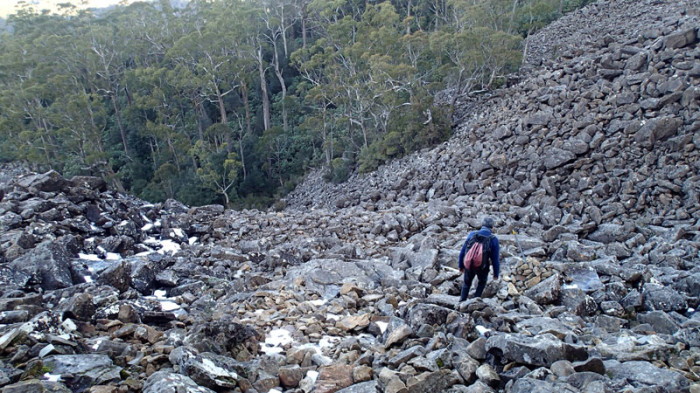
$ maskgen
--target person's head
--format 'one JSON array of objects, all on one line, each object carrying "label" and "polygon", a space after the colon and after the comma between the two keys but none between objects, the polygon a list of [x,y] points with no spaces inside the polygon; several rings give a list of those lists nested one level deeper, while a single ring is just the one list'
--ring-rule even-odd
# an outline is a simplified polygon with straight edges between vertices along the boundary
[{"label": "person's head", "polygon": [[482,227],[487,227],[485,228],[493,229],[494,224],[494,220],[493,219],[489,217],[486,217],[482,219]]}]

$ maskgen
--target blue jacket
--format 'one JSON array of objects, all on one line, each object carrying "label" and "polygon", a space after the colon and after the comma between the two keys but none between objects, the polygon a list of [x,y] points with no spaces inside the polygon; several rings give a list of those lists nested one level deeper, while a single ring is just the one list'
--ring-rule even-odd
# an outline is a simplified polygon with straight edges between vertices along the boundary
[{"label": "blue jacket", "polygon": [[[490,248],[491,250],[491,264],[493,268],[493,277],[499,277],[500,271],[499,248],[499,243],[498,239],[495,235],[491,240]],[[475,235],[477,233],[483,236],[491,236],[492,234],[491,230],[487,227],[483,227],[478,231],[474,231],[469,234],[465,242],[462,247],[459,257],[459,261],[458,262],[460,270],[464,269],[463,261],[464,257],[467,252],[466,247],[467,244]]]}]

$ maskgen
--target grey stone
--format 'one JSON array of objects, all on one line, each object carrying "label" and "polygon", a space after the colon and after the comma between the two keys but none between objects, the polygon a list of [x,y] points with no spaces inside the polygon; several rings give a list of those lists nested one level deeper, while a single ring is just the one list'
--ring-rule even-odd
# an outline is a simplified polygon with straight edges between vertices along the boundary
[{"label": "grey stone", "polygon": [[44,242],[39,245],[22,256],[14,260],[10,265],[14,272],[14,279],[20,286],[37,286],[46,290],[50,290],[69,287],[73,284],[71,266],[71,257],[66,249],[62,245],[57,242]]},{"label": "grey stone", "polygon": [[657,118],[648,120],[635,135],[635,141],[645,147],[650,148],[655,145],[656,142],[676,134],[683,123],[683,120],[677,117],[667,116],[668,117]]},{"label": "grey stone", "polygon": [[531,288],[525,291],[524,295],[532,299],[541,304],[551,304],[559,300],[561,289],[561,281],[559,275],[553,275]]},{"label": "grey stone", "polygon": [[417,376],[415,381],[407,386],[406,393],[422,393],[428,391],[443,391],[452,386],[458,383],[461,379],[455,371],[449,370],[441,370],[436,372],[426,373]]},{"label": "grey stone", "polygon": [[34,379],[27,380],[4,386],[1,391],[3,393],[71,393],[72,391],[68,388],[60,383],[47,381],[42,381]]},{"label": "grey stone", "polygon": [[44,365],[50,369],[52,374],[57,375],[70,375],[71,377],[67,384],[72,390],[82,391],[84,389],[93,385],[105,384],[121,380],[121,367],[115,366],[109,356],[97,354],[85,354],[81,355],[52,355],[44,359]]},{"label": "grey stone", "polygon": [[552,148],[547,150],[542,163],[548,169],[552,169],[557,168],[576,159],[576,156],[573,152],[556,148]]},{"label": "grey stone", "polygon": [[681,312],[681,313],[686,311],[688,307],[684,297],[670,288],[650,285],[647,285],[644,291],[644,301],[643,303],[645,310],[650,311],[658,310],[668,312],[672,311]]},{"label": "grey stone", "polygon": [[144,384],[143,389],[143,393],[180,393],[184,391],[190,393],[215,393],[215,391],[208,388],[197,385],[193,380],[186,376],[166,370],[162,370],[150,375]]},{"label": "grey stone", "polygon": [[424,355],[425,352],[422,346],[413,346],[398,353],[394,356],[388,360],[388,364],[393,368],[398,368],[401,364],[405,363],[414,358]]},{"label": "grey stone", "polygon": [[239,372],[244,371],[243,375],[248,375],[248,373],[240,363],[228,357],[205,352],[188,359],[184,362],[180,372],[189,377],[199,385],[207,387],[212,389],[235,388],[240,378]]},{"label": "grey stone", "polygon": [[379,383],[375,379],[371,381],[363,382],[351,385],[351,386],[338,390],[337,393],[376,393],[379,388]]},{"label": "grey stone", "polygon": [[692,28],[669,36],[665,38],[664,44],[666,48],[671,48],[676,49],[685,47],[695,43],[697,40],[697,28]]},{"label": "grey stone", "polygon": [[669,334],[671,335],[677,332],[680,328],[679,324],[674,321],[665,311],[652,311],[651,312],[641,313],[637,315],[637,320],[641,323],[649,324],[656,333]]},{"label": "grey stone", "polygon": [[18,180],[17,183],[24,188],[33,188],[39,191],[49,192],[62,191],[69,185],[68,181],[55,171],[51,170],[51,171],[41,174],[28,175]]},{"label": "grey stone", "polygon": [[651,387],[655,386],[662,387],[662,391],[671,392],[678,392],[687,390],[689,386],[689,381],[681,373],[666,369],[662,369],[655,366],[648,362],[642,361],[630,361],[622,363],[608,366],[606,372],[611,378],[628,380],[633,386],[642,387],[647,386]]},{"label": "grey stone", "polygon": [[515,380],[515,381],[508,391],[510,393],[540,393],[563,392],[576,392],[575,388],[569,384],[545,381],[529,378],[523,378]]},{"label": "grey stone", "polygon": [[109,285],[122,292],[127,291],[130,287],[132,280],[131,274],[132,266],[127,260],[122,260],[114,263],[98,274],[98,282]]},{"label": "grey stone", "polygon": [[581,360],[587,356],[585,351],[578,347],[567,344],[561,341],[554,336],[546,333],[532,337],[527,337],[510,334],[500,334],[490,337],[487,341],[486,348],[488,353],[504,357],[509,360],[528,365],[549,367],[554,362],[560,360]]}]

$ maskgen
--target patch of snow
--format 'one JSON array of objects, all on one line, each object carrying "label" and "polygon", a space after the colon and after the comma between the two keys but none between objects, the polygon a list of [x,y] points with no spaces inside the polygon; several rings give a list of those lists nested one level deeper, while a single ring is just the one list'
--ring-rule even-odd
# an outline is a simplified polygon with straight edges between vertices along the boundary
[{"label": "patch of snow", "polygon": [[147,223],[140,229],[143,231],[147,231],[151,230],[154,226],[152,223]]},{"label": "patch of snow", "polygon": [[319,375],[319,372],[314,370],[310,370],[306,373],[306,377],[309,378],[315,383]]},{"label": "patch of snow", "polygon": [[104,308],[104,313],[107,314],[118,314],[119,310],[119,305],[115,304],[111,306],[105,309]]},{"label": "patch of snow", "polygon": [[275,329],[270,332],[262,345],[261,343],[261,349],[264,353],[268,354],[280,354],[283,350],[282,346],[293,343],[290,332],[284,329]]},{"label": "patch of snow", "polygon": [[388,326],[388,322],[378,321],[376,323],[379,328],[381,333],[383,334],[386,330]]},{"label": "patch of snow", "polygon": [[[158,240],[153,237],[149,237],[143,241],[143,244],[149,247],[154,248],[159,248],[157,252],[161,254],[168,253],[172,254],[177,252],[181,250],[180,245],[171,240]],[[143,252],[136,255],[147,255],[152,252]]]},{"label": "patch of snow", "polygon": [[101,260],[97,255],[93,254],[87,254],[79,253],[78,256],[81,259],[93,261],[99,261]]},{"label": "patch of snow", "polygon": [[477,325],[475,328],[477,331],[481,336],[484,336],[491,330],[481,325]]},{"label": "patch of snow", "polygon": [[312,351],[313,349],[316,354],[321,354],[321,348],[316,344],[311,343],[307,343],[300,346],[296,347],[296,349],[301,350],[311,349]]},{"label": "patch of snow", "polygon": [[175,234],[177,237],[181,238],[185,236],[183,230],[179,228],[172,228],[172,230]]},{"label": "patch of snow", "polygon": [[342,341],[340,337],[330,336],[323,336],[319,342],[319,346],[323,349],[324,348],[329,348],[335,346],[338,342]]},{"label": "patch of snow", "polygon": [[61,377],[62,376],[58,375],[51,374],[47,372],[48,373],[43,374],[43,378],[48,381],[51,382],[57,382],[61,381]]},{"label": "patch of snow", "polygon": [[223,376],[230,377],[234,379],[238,379],[238,375],[235,372],[226,370],[218,366],[212,361],[209,359],[203,359],[202,364],[203,368],[211,374],[219,376]]},{"label": "patch of snow", "polygon": [[86,283],[89,283],[93,282],[92,277],[90,276],[83,276],[84,279]]},{"label": "patch of snow", "polygon": [[180,309],[180,307],[177,303],[170,301],[161,301],[161,310],[165,312],[168,311],[173,311],[179,309]]},{"label": "patch of snow", "polygon": [[154,296],[158,299],[166,299],[166,291],[164,290],[157,290],[155,291],[154,292]]},{"label": "patch of snow", "polygon": [[181,250],[181,249],[180,245],[171,240],[164,240],[159,243],[163,246],[162,247],[159,251],[159,253],[169,253],[173,254]]},{"label": "patch of snow", "polygon": [[308,303],[315,306],[319,306],[323,305],[327,303],[327,300],[323,299],[317,299],[319,300],[315,300],[307,301],[307,303]]},{"label": "patch of snow", "polygon": [[579,288],[577,284],[564,284],[563,286],[562,284],[562,289],[577,289]]},{"label": "patch of snow", "polygon": [[326,315],[326,319],[330,320],[339,321],[341,318],[341,316],[335,314],[329,313]]},{"label": "patch of snow", "polygon": [[97,341],[93,344],[91,348],[95,351],[97,351],[97,349],[98,349],[100,345],[103,340],[99,340]]}]

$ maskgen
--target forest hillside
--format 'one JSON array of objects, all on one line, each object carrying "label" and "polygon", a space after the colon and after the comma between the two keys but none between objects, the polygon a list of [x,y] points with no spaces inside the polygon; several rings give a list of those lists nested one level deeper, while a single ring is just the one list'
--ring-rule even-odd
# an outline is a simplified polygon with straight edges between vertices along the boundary
[{"label": "forest hillside", "polygon": [[53,169],[65,176],[86,175],[104,177],[114,188],[158,203],[172,197],[191,205],[217,203],[240,207],[264,207],[289,191],[313,168],[324,167],[328,181],[343,182],[353,171],[369,172],[388,160],[446,140],[452,132],[450,100],[438,106],[433,97],[447,89],[456,95],[499,88],[521,63],[523,38],[564,14],[584,5],[590,0],[537,0],[517,1],[413,0],[393,1],[227,0],[177,2],[158,0],[92,11],[78,9],[67,2],[55,13],[36,10],[29,1],[8,19],[8,27],[0,37],[0,161],[21,161],[38,171]]}]

